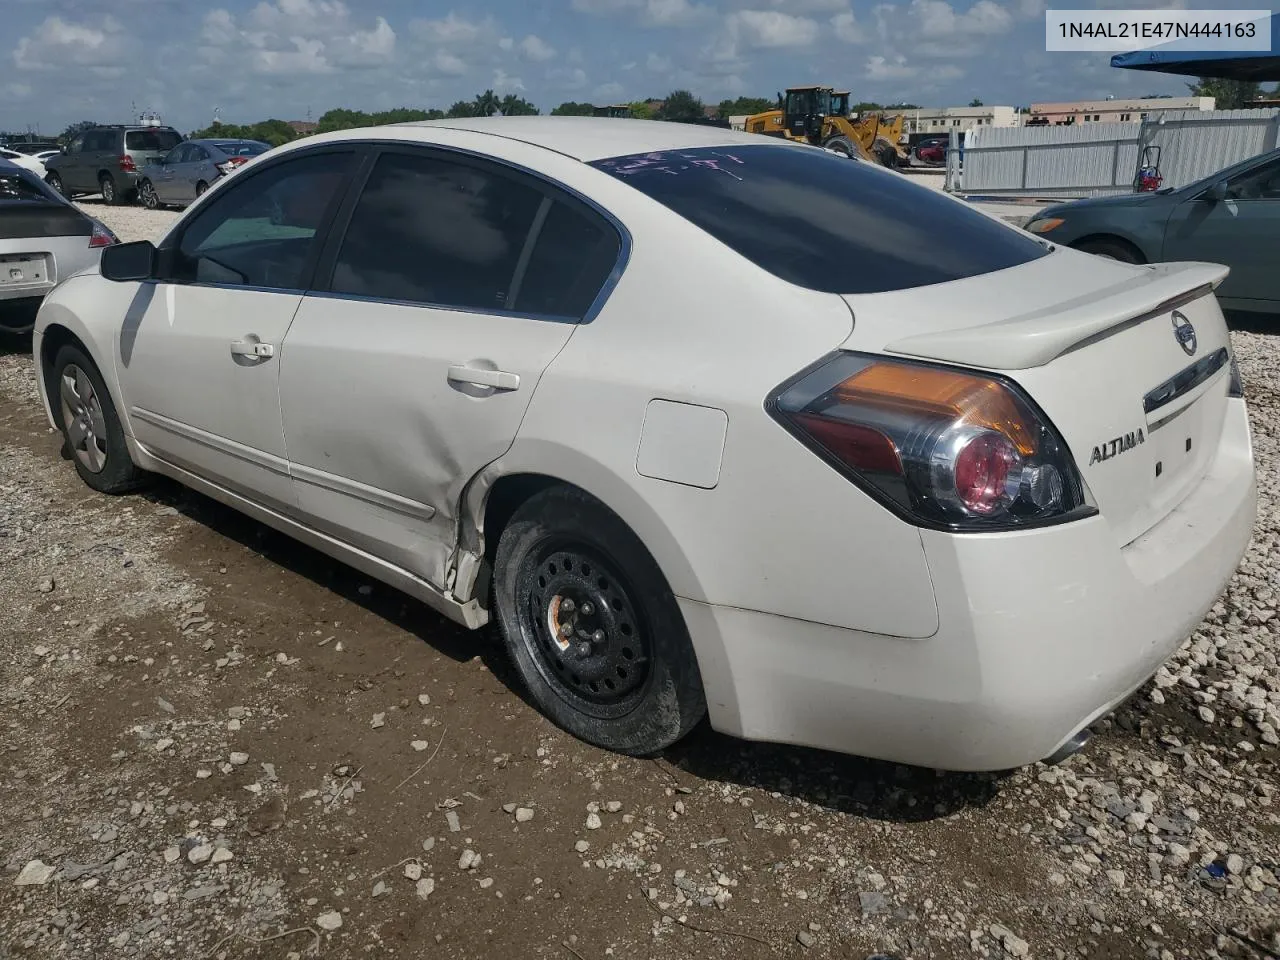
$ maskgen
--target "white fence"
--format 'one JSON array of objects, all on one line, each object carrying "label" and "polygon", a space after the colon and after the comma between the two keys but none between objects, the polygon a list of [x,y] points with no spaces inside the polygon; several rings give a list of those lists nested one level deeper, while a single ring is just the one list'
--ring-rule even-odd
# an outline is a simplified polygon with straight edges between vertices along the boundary
[{"label": "white fence", "polygon": [[[978,128],[965,134],[963,163],[948,163],[946,189],[971,194],[1065,198],[1131,193],[1140,164],[1157,156],[1163,186],[1178,188],[1231,164],[1280,146],[1280,109],[1257,109],[1233,111],[1181,111],[1138,123],[1103,123],[1074,126],[1006,128]],[[959,160],[959,152],[953,149],[948,155]]]}]

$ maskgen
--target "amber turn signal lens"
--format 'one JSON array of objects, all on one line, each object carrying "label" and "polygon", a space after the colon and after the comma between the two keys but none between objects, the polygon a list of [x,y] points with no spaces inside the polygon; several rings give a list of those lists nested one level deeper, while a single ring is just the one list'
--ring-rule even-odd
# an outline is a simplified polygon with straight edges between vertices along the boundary
[{"label": "amber turn signal lens", "polygon": [[1028,421],[1007,389],[995,381],[959,371],[916,365],[873,363],[837,385],[835,393],[840,402],[865,404],[899,410],[907,415],[944,417],[956,423],[989,429],[1006,437],[1025,458],[1037,452],[1035,425]]},{"label": "amber turn signal lens", "polygon": [[1053,230],[1065,222],[1063,218],[1053,218],[1051,217],[1032,221],[1026,225],[1026,229],[1030,232],[1037,234],[1042,234]]}]

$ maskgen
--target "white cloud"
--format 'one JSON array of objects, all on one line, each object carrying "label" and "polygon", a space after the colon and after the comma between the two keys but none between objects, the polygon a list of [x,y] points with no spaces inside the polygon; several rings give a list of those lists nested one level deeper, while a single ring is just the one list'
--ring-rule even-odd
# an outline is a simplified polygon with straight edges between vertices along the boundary
[{"label": "white cloud", "polygon": [[386,58],[394,55],[396,35],[385,18],[378,16],[375,27],[372,31],[357,31],[352,34],[352,42],[354,47],[362,53],[375,57]]},{"label": "white cloud", "polygon": [[837,38],[846,43],[854,44],[863,42],[866,38],[863,30],[856,20],[852,10],[845,10],[832,17],[830,22]]},{"label": "white cloud", "polygon": [[448,76],[461,76],[467,73],[469,69],[468,65],[460,58],[447,50],[442,49],[435,51],[429,62],[436,72]]},{"label": "white cloud", "polygon": [[527,58],[535,62],[544,62],[555,57],[556,53],[555,49],[537,36],[530,34],[521,41],[520,46],[522,52]]},{"label": "white cloud", "polygon": [[706,16],[712,12],[709,7],[684,0],[572,0],[571,7],[579,12],[600,16],[626,14],[637,17],[642,23],[652,26],[674,26],[686,24]]},{"label": "white cloud", "polygon": [[623,88],[618,82],[608,82],[598,86],[592,91],[595,98],[606,101],[617,98],[623,94]]},{"label": "white cloud", "polygon": [[71,66],[94,68],[98,70],[114,70],[120,68],[129,57],[134,46],[133,37],[113,18],[108,15],[95,23],[68,21],[59,16],[49,16],[30,34],[21,38],[13,52],[14,63],[21,70],[61,70]]},{"label": "white cloud", "polygon": [[991,0],[979,0],[963,13],[957,13],[951,5],[943,0],[912,0],[909,10],[924,38],[939,38],[972,35],[991,35],[1003,33],[1010,29],[1013,19],[1008,10]]},{"label": "white cloud", "polygon": [[208,11],[202,21],[200,54],[205,63],[270,75],[309,75],[329,73],[337,70],[378,67],[395,56],[397,35],[385,17],[376,17],[371,28],[365,29],[353,21],[349,8],[340,0],[262,0],[240,21],[224,7]]},{"label": "white cloud", "polygon": [[819,27],[816,21],[774,10],[744,10],[731,15],[731,29],[736,27],[740,36],[748,46],[762,48],[778,48],[808,46],[818,39]]},{"label": "white cloud", "polygon": [[477,22],[464,18],[451,11],[444,18],[435,20],[417,19],[410,23],[409,30],[412,35],[433,45],[443,45],[466,46],[491,39],[496,34],[496,27],[491,17]]},{"label": "white cloud", "polygon": [[513,49],[514,45],[514,39],[510,37],[503,37],[499,39],[498,44],[499,48],[504,51],[509,51]]},{"label": "white cloud", "polygon": [[662,74],[667,74],[671,72],[674,67],[670,58],[656,53],[650,52],[647,57],[645,65],[649,71]]},{"label": "white cloud", "polygon": [[889,59],[883,56],[875,55],[867,59],[864,72],[867,79],[875,81],[884,81],[908,79],[916,75],[916,68],[907,63],[905,58],[899,55]]},{"label": "white cloud", "polygon": [[498,94],[523,92],[525,88],[521,78],[508,75],[502,68],[496,68],[493,72],[492,89]]},{"label": "white cloud", "polygon": [[321,40],[302,37],[294,37],[290,39],[294,49],[260,49],[252,51],[252,61],[256,72],[267,74],[322,74],[331,72],[333,68],[325,55],[325,43]]}]

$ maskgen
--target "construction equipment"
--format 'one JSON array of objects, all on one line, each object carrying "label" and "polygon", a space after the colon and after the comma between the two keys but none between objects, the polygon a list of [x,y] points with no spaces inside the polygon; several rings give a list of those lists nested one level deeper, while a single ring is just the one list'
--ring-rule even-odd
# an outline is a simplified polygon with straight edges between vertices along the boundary
[{"label": "construction equipment", "polygon": [[850,93],[823,86],[788,87],[782,108],[768,111],[748,117],[743,127],[747,132],[805,141],[843,155],[892,167],[898,166],[905,158],[897,142],[901,135],[904,119],[900,114],[887,124],[879,114],[870,114],[853,122],[848,117]]}]

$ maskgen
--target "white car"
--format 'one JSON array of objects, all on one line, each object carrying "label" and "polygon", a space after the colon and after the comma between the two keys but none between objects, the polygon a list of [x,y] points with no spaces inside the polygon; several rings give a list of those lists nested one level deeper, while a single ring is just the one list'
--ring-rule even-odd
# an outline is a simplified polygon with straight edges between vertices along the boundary
[{"label": "white car", "polygon": [[46,168],[42,158],[36,156],[25,154],[6,148],[0,147],[0,160],[4,160],[35,173],[43,178],[46,172]]},{"label": "white car", "polygon": [[1125,265],[1054,246],[896,174],[813,148],[716,128],[641,121],[541,117],[446,121],[344,131],[295,142],[212,188],[162,239],[109,248],[97,274],[64,282],[41,307],[33,346],[48,414],[91,488],[121,492],[151,471],[166,474],[401,589],[469,628],[496,620],[535,702],[566,730],[603,747],[640,755],[671,745],[707,715],[716,730],[941,768],[991,771],[1071,754],[1089,726],[1151,676],[1200,621],[1245,552],[1256,506],[1246,407],[1214,289],[1227,270],[1208,264]]},{"label": "white car", "polygon": [[32,329],[40,300],[61,280],[85,269],[96,269],[102,249],[119,241],[106,227],[59,195],[34,172],[0,159],[0,334],[24,334]]}]

